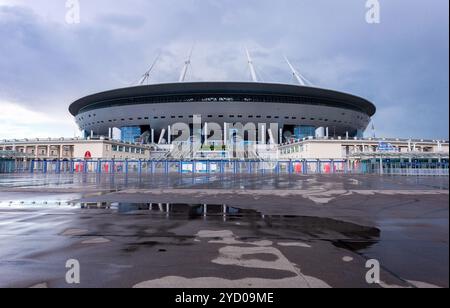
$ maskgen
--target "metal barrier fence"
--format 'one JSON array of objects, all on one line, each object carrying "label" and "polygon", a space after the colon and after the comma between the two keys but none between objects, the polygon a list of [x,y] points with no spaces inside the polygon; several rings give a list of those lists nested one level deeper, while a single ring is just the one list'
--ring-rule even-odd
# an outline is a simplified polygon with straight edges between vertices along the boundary
[{"label": "metal barrier fence", "polygon": [[382,169],[379,163],[368,162],[323,160],[283,161],[269,161],[207,160],[185,161],[166,160],[162,161],[156,160],[64,160],[45,161],[37,160],[25,161],[1,160],[0,165],[0,173],[33,173],[52,174],[71,173],[122,174],[170,174],[174,173],[185,174],[311,174],[373,174],[415,176],[449,176],[449,163],[399,164],[383,164]]},{"label": "metal barrier fence", "polygon": [[16,171],[15,161],[11,159],[0,159],[0,173],[12,173]]},{"label": "metal barrier fence", "polygon": [[298,174],[321,173],[325,174],[338,173],[349,173],[348,164],[344,161],[278,161],[274,162],[262,161],[210,160],[186,161],[166,160],[162,161],[144,160],[95,160],[51,161],[33,160],[24,162],[22,161],[16,163],[14,172],[21,173],[27,172],[32,173],[56,174],[63,173],[86,173],[109,174],[168,174],[172,173],[189,174],[212,174],[216,173],[229,174],[262,174],[266,173],[273,174]]}]

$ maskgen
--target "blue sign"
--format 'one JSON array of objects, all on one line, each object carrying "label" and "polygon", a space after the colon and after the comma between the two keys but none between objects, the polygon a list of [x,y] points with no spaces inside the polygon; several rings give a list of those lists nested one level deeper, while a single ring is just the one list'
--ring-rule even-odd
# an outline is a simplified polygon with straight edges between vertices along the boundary
[{"label": "blue sign", "polygon": [[378,151],[381,152],[395,152],[395,148],[392,144],[383,142],[380,142],[378,147]]}]

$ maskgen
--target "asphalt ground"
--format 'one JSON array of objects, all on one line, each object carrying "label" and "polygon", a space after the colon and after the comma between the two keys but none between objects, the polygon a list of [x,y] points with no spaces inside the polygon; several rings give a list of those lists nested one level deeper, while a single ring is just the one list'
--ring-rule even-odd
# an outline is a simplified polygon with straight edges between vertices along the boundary
[{"label": "asphalt ground", "polygon": [[[269,175],[215,176],[162,176],[30,175],[0,175],[0,287],[47,287],[52,288],[95,287],[266,288],[350,287],[373,288],[448,287],[449,216],[448,177],[389,177],[348,175],[284,176]],[[80,284],[67,284],[67,260],[78,260],[80,267]],[[372,285],[366,281],[368,259],[380,263],[380,282]]]}]

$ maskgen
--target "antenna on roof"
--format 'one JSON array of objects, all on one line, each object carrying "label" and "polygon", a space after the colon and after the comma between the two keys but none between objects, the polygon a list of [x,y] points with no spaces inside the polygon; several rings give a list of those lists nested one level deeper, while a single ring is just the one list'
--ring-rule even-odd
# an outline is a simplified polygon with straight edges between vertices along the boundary
[{"label": "antenna on roof", "polygon": [[252,58],[251,57],[249,50],[246,48],[245,48],[248,61],[248,63],[250,70],[253,83],[254,82],[258,82],[258,80]]},{"label": "antenna on roof", "polygon": [[190,65],[191,65],[191,60],[194,47],[194,45],[193,45],[190,51],[188,59],[185,62],[184,66],[180,75],[179,82],[184,82],[186,78],[187,73]]},{"label": "antenna on roof", "polygon": [[159,53],[152,64],[148,71],[143,75],[139,82],[139,85],[143,85],[146,81],[148,84],[148,82],[150,78],[150,74],[153,70],[160,58],[161,54],[162,53]]},{"label": "antenna on roof", "polygon": [[293,75],[301,86],[312,85],[312,83],[296,70],[287,57],[286,56],[284,57],[291,70]]}]

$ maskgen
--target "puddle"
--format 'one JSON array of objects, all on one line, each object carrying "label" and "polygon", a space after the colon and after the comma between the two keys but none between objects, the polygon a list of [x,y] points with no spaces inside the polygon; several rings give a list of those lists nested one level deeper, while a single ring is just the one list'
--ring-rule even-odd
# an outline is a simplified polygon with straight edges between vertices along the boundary
[{"label": "puddle", "polygon": [[[75,203],[57,200],[59,201],[31,202],[6,202],[0,203],[0,208],[10,208],[28,210],[49,209],[53,208],[72,211],[80,211],[94,215],[100,211],[104,211],[121,215],[148,215],[154,218],[166,219],[178,221],[186,221],[203,220],[213,222],[230,224],[239,229],[246,229],[257,232],[260,237],[276,237],[283,233],[283,238],[296,240],[300,238],[309,239],[318,239],[331,240],[335,246],[349,250],[355,251],[367,248],[378,241],[380,236],[379,229],[328,218],[286,215],[264,215],[258,211],[218,204],[138,203],[97,202],[93,203]],[[304,243],[290,243],[281,243],[282,246],[308,246]]]},{"label": "puddle", "polygon": [[[278,238],[284,238],[278,245],[286,247],[310,247],[309,243],[297,242],[303,240],[322,240],[329,241],[337,247],[352,251],[358,251],[368,248],[379,241],[380,233],[379,229],[328,218],[303,216],[283,215],[265,215],[255,210],[228,206],[224,204],[192,204],[170,203],[128,203],[106,202],[76,203],[64,200],[28,201],[18,201],[0,202],[0,209],[12,209],[24,211],[30,210],[35,211],[46,210],[46,212],[54,210],[71,213],[83,213],[93,217],[102,212],[119,215],[138,216],[145,215],[152,219],[161,219],[177,221],[193,221],[197,220],[215,224],[219,226],[226,226],[255,233],[258,237],[267,239]],[[78,230],[72,230],[75,234]]]}]

